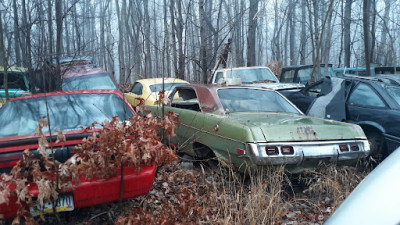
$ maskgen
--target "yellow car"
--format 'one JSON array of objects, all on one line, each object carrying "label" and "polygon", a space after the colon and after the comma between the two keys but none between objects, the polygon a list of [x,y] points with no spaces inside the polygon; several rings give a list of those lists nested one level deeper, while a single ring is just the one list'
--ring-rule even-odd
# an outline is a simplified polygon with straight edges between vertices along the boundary
[{"label": "yellow car", "polygon": [[[130,93],[125,93],[125,96],[130,104],[135,107],[139,104],[138,98],[143,98],[145,101],[145,105],[157,105],[159,96],[158,97],[159,92],[163,90],[162,85],[162,78],[151,78],[145,79],[137,80],[134,85]],[[164,78],[164,83],[165,95],[168,96],[175,86],[186,84],[188,84],[187,81],[175,78]]]}]

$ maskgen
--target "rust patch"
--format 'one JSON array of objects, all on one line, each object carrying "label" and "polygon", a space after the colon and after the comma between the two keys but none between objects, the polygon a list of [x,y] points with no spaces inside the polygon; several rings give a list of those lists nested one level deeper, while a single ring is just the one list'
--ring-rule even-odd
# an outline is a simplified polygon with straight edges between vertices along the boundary
[{"label": "rust patch", "polygon": [[317,140],[318,138],[317,134],[313,129],[311,126],[306,126],[304,127],[298,127],[297,129],[297,133],[300,139],[303,140]]}]

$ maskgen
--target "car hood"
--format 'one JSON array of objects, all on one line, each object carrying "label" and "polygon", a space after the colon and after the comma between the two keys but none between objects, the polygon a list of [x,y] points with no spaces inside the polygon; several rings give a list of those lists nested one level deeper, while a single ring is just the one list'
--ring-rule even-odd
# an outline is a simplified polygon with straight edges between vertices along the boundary
[{"label": "car hood", "polygon": [[255,126],[259,128],[263,134],[267,142],[294,141],[313,141],[336,140],[361,139],[366,139],[365,135],[362,130],[358,125],[350,124],[334,121],[294,114],[286,113],[262,112],[237,112],[228,114],[229,120],[239,123],[246,126],[252,127],[253,133]]},{"label": "car hood", "polygon": [[278,90],[295,89],[300,89],[304,87],[304,85],[299,83],[253,83],[247,84],[248,83],[242,85],[244,85],[254,87],[259,87],[266,88],[274,90]]}]

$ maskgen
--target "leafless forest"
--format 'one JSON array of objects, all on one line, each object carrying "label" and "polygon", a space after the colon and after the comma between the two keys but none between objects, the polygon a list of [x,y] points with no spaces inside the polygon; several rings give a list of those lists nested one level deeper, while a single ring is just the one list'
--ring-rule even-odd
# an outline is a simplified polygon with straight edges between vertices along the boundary
[{"label": "leafless forest", "polygon": [[168,76],[183,78],[193,82],[205,82],[228,39],[232,38],[231,53],[228,60],[228,66],[241,66],[264,65],[273,62],[280,66],[301,64],[324,63],[332,63],[334,67],[352,67],[366,65],[373,63],[389,66],[397,65],[399,61],[400,37],[400,1],[394,0],[155,0],[117,0],[113,1],[95,0],[5,0],[0,2],[0,38],[1,65],[26,67],[30,71],[41,69],[50,60],[69,55],[86,55],[95,57],[97,63],[107,69],[120,83],[132,82],[138,78]]}]

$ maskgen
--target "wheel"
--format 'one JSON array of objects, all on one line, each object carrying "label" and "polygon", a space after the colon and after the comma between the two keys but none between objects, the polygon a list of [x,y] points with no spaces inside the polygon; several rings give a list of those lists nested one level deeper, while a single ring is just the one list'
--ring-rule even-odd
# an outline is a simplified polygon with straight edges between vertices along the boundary
[{"label": "wheel", "polygon": [[376,159],[380,160],[383,159],[383,150],[384,142],[382,134],[377,132],[367,132],[366,135],[369,142],[371,151],[370,155]]}]

